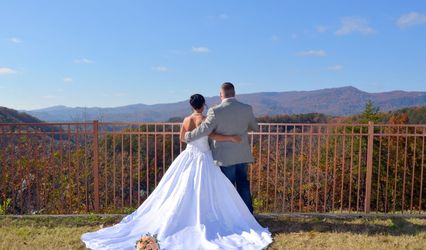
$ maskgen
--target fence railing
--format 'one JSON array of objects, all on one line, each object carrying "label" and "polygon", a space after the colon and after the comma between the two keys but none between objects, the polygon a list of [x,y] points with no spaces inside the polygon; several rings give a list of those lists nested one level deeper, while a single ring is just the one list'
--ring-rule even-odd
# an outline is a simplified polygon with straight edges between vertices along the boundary
[{"label": "fence railing", "polygon": [[[249,133],[251,148],[256,160],[250,167],[249,176],[256,212],[423,212],[425,201],[424,169],[426,125],[399,125],[377,124],[371,123],[365,124],[286,124],[261,123],[258,132]],[[0,203],[12,199],[7,212],[16,213],[75,213],[93,211],[112,212],[120,209],[139,206],[155,188],[170,164],[185,147],[179,140],[180,123],[119,123],[93,121],[81,123],[50,123],[0,124]]]}]

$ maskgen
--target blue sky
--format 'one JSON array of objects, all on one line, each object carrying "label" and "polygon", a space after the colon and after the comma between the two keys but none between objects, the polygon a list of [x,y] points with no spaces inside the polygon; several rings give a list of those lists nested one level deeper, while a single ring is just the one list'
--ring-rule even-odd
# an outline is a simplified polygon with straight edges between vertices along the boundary
[{"label": "blue sky", "polygon": [[217,95],[219,85],[225,81],[235,82],[238,94],[265,91],[307,90],[352,85],[362,90],[375,92],[399,89],[403,90],[426,91],[426,2],[422,0],[369,0],[336,1],[332,0],[298,1],[273,0],[259,1],[232,1],[228,0],[208,1],[178,0],[126,1],[85,0],[61,1],[14,1],[1,1],[0,8],[0,106],[21,109],[36,109],[55,105],[108,107],[139,103],[151,104],[184,100],[196,92],[209,96]]}]

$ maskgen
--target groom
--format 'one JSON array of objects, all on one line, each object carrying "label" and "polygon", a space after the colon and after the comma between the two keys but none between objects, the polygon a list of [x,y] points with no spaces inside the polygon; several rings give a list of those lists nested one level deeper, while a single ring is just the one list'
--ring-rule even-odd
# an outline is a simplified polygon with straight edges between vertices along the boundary
[{"label": "groom", "polygon": [[221,104],[213,107],[208,110],[207,117],[203,123],[197,128],[185,134],[185,138],[186,142],[190,142],[201,137],[206,136],[213,132],[225,135],[239,135],[242,139],[241,143],[236,143],[224,141],[214,141],[211,145],[213,157],[216,163],[227,177],[236,187],[239,194],[249,209],[252,214],[253,212],[252,200],[250,190],[250,184],[247,177],[248,163],[253,162],[254,159],[251,153],[248,137],[248,131],[258,131],[258,125],[253,113],[251,106],[240,102],[235,99],[235,89],[232,83],[226,82],[222,84],[220,91]]}]

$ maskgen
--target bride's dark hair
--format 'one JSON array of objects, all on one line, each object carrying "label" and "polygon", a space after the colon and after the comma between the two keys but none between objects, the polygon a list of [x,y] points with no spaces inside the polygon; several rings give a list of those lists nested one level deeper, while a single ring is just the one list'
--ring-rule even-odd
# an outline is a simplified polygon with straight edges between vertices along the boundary
[{"label": "bride's dark hair", "polygon": [[201,108],[205,105],[205,98],[200,94],[195,94],[191,96],[189,102],[192,107],[193,108],[197,110]]}]

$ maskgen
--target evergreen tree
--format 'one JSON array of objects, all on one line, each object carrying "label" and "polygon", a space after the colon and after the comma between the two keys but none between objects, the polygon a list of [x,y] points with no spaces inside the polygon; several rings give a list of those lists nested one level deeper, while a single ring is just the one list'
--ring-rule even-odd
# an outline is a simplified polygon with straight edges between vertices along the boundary
[{"label": "evergreen tree", "polygon": [[367,123],[370,121],[374,122],[378,122],[381,118],[381,116],[379,112],[379,107],[376,107],[372,101],[370,100],[368,100],[365,105],[364,111],[362,113],[360,119],[361,123]]}]

